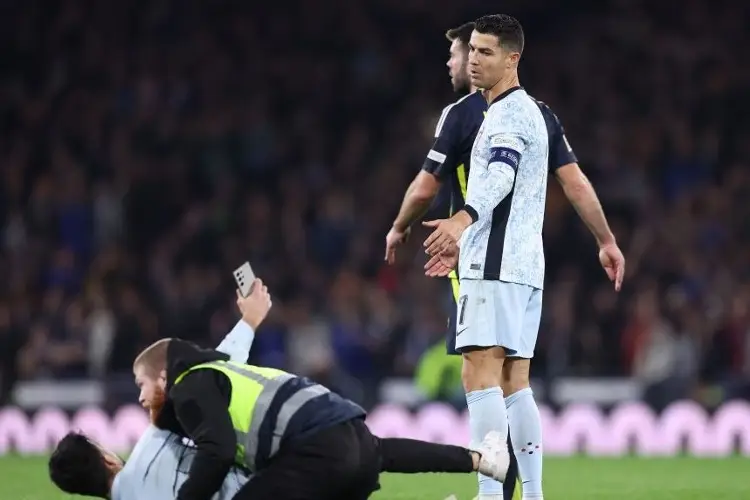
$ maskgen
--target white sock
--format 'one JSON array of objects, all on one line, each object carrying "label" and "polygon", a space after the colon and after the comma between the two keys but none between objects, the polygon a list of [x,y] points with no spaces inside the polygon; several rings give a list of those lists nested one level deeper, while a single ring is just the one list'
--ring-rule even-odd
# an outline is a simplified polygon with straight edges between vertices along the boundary
[{"label": "white sock", "polygon": [[541,420],[538,408],[534,399],[531,388],[527,388],[508,396],[505,400],[507,411],[511,439],[518,464],[519,475],[523,483],[523,500],[543,500],[542,481],[543,454]]},{"label": "white sock", "polygon": [[[477,448],[490,431],[497,431],[501,433],[503,440],[507,440],[508,424],[508,417],[501,387],[493,387],[482,390],[472,391],[466,394],[469,414],[471,437],[471,448]],[[479,500],[502,500],[502,483],[478,473],[479,487]]]}]

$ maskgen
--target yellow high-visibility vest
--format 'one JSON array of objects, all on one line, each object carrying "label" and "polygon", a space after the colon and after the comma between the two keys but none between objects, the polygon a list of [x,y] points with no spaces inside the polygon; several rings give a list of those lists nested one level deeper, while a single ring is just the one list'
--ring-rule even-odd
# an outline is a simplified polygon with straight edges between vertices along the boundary
[{"label": "yellow high-visibility vest", "polygon": [[278,369],[260,367],[229,361],[212,361],[193,366],[178,376],[175,381],[175,386],[188,374],[197,370],[208,369],[219,371],[229,378],[232,390],[228,409],[237,438],[235,463],[255,472],[259,450],[261,425],[269,418],[273,419],[269,428],[273,432],[270,445],[267,450],[262,451],[264,460],[273,456],[279,451],[281,441],[292,418],[303,405],[312,399],[328,392],[325,387],[318,385],[305,387],[295,392],[285,401],[277,406],[273,414],[269,414],[270,407],[281,387],[295,376]]}]

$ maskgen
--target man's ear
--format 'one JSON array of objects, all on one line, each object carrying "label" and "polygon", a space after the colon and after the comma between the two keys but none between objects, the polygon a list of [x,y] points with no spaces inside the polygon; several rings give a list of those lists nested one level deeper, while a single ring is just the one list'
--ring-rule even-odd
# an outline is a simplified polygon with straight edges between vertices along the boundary
[{"label": "man's ear", "polygon": [[516,52],[510,54],[509,60],[510,64],[509,67],[517,67],[519,63],[520,59],[520,53]]},{"label": "man's ear", "polygon": [[122,467],[122,463],[117,457],[110,453],[104,453],[103,458],[105,463],[109,469],[118,469]]},{"label": "man's ear", "polygon": [[159,381],[164,385],[166,385],[167,377],[167,372],[164,368],[164,370],[161,370],[159,374]]}]

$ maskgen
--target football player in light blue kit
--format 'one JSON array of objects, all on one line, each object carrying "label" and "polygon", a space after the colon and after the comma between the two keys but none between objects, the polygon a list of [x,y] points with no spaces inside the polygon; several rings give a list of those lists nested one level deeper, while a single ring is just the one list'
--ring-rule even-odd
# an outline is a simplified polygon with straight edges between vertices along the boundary
[{"label": "football player in light blue kit", "polygon": [[[137,443],[126,462],[81,434],[72,433],[63,438],[50,458],[49,468],[52,481],[65,492],[115,500],[165,500],[175,498],[180,487],[186,479],[196,451],[184,443],[181,437],[171,432],[149,425]],[[269,311],[271,303],[267,289],[260,280],[256,280],[251,294],[245,298],[238,295],[237,304],[242,314],[242,318],[222,341],[216,349],[231,356],[231,360],[245,363],[254,339],[254,332]],[[250,473],[236,466],[228,474],[219,492],[214,495],[213,500],[230,500],[250,478]],[[141,390],[140,402],[148,411],[156,410],[159,398],[153,389],[140,381],[136,380]]]},{"label": "football player in light blue kit", "polygon": [[[529,366],[535,348],[541,315],[545,265],[542,237],[550,153],[563,146],[570,153],[568,166],[552,165],[568,197],[597,238],[600,262],[618,291],[623,278],[625,261],[609,228],[595,193],[577,165],[557,119],[547,106],[529,96],[519,83],[517,70],[524,44],[523,30],[517,20],[508,15],[490,15],[478,19],[470,39],[469,67],[472,84],[483,90],[490,107],[473,144],[465,206],[450,219],[424,223],[436,229],[425,242],[426,252],[433,257],[426,267],[428,276],[444,275],[457,264],[460,283],[455,347],[464,354],[462,374],[468,405],[472,442],[496,430],[505,438],[508,426],[522,481],[524,500],[542,500],[542,458],[543,452],[541,420],[529,383]],[[478,499],[499,500],[503,498],[502,485],[486,477],[480,477]],[[503,386],[513,392],[504,395]]]}]

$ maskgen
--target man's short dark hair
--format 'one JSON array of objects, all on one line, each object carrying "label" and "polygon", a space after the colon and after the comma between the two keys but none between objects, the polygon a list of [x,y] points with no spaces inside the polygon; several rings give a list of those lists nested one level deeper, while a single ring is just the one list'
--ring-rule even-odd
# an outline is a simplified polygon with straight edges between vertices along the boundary
[{"label": "man's short dark hair", "polygon": [[66,493],[93,496],[103,498],[108,498],[110,473],[100,449],[85,436],[79,433],[71,432],[60,441],[49,459],[49,474],[53,483]]},{"label": "man's short dark hair", "polygon": [[464,46],[468,47],[469,42],[473,31],[475,27],[475,22],[467,22],[457,27],[447,30],[445,35],[448,40],[452,42],[458,40]]},{"label": "man's short dark hair", "polygon": [[475,21],[475,29],[478,33],[495,35],[498,39],[499,43],[504,49],[522,53],[524,46],[524,35],[522,27],[519,21],[511,16],[503,14],[482,16]]}]

